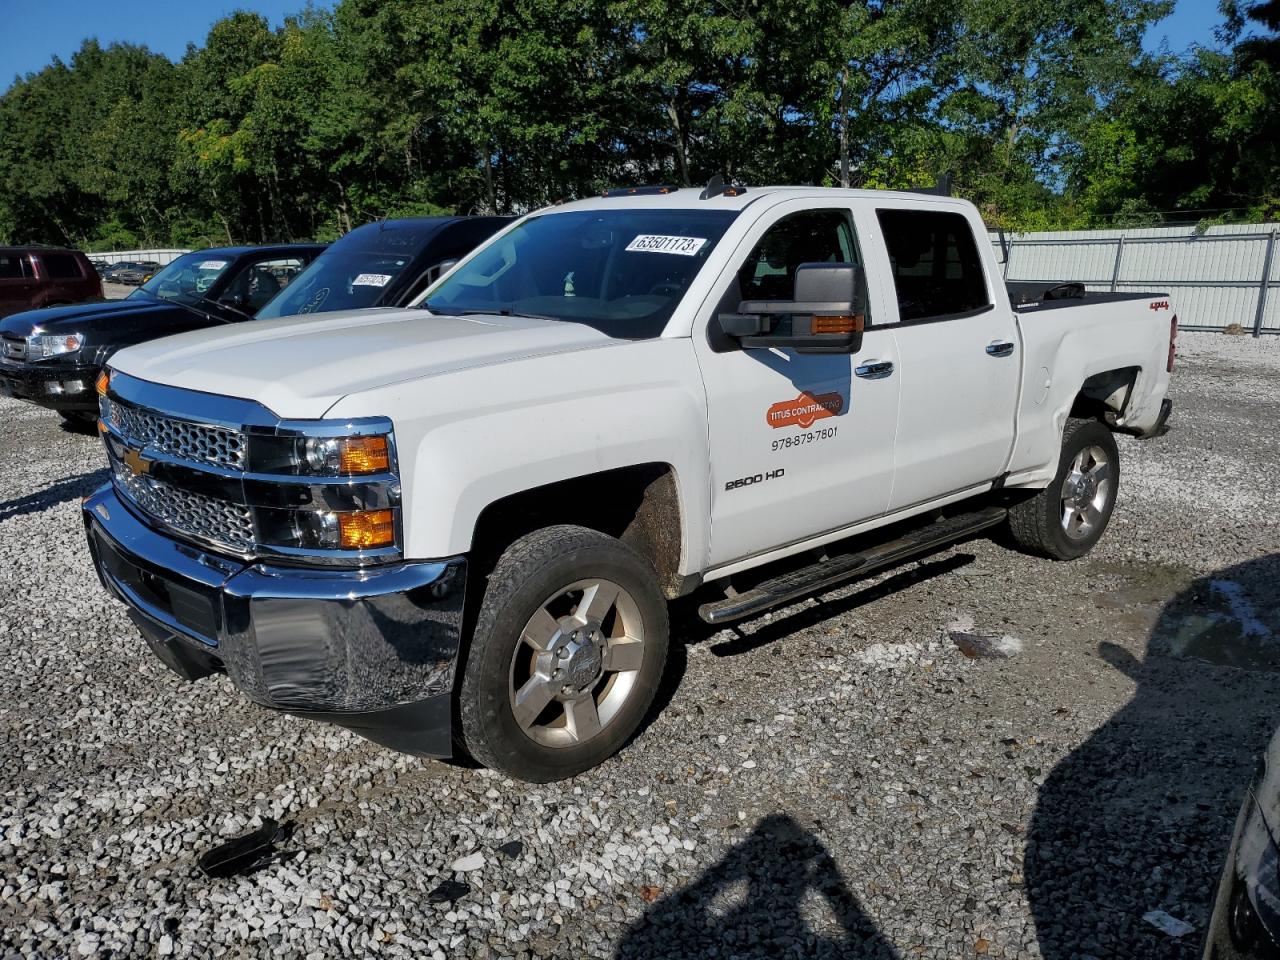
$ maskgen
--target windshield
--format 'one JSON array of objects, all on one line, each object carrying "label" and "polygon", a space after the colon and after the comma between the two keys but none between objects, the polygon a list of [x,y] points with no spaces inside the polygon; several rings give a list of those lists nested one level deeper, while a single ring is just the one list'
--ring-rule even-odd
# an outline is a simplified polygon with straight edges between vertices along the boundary
[{"label": "windshield", "polygon": [[264,319],[310,313],[363,308],[376,305],[385,290],[410,262],[411,257],[356,249],[331,248],[316,259],[283,291],[266,304],[256,315],[257,319]]},{"label": "windshield", "polygon": [[695,275],[736,215],[733,211],[633,209],[554,213],[533,217],[488,244],[472,259],[455,270],[432,291],[424,307],[439,314],[491,313],[529,315],[589,325],[612,337],[631,339],[658,337]]},{"label": "windshield", "polygon": [[155,297],[193,305],[206,296],[209,289],[217,279],[232,263],[231,258],[215,256],[205,253],[191,253],[180,257],[161,269],[149,280],[141,286],[130,297],[145,293]]}]

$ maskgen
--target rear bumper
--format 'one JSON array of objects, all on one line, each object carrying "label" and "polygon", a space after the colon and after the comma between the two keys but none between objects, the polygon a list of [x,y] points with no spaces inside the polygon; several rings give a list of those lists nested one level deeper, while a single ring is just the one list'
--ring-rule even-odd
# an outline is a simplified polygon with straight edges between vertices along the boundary
[{"label": "rear bumper", "polygon": [[466,567],[465,558],[398,564],[361,570],[287,567],[245,562],[197,549],[158,533],[134,516],[108,485],[84,501],[83,514],[93,559],[104,587],[126,604],[152,651],[177,674],[191,680],[225,671],[238,689],[261,706],[339,724],[395,749],[427,756],[451,755],[451,697],[461,635]]},{"label": "rear bumper", "polygon": [[95,412],[98,408],[95,383],[100,368],[89,366],[61,366],[0,360],[0,395],[22,400],[50,409],[65,411]]}]

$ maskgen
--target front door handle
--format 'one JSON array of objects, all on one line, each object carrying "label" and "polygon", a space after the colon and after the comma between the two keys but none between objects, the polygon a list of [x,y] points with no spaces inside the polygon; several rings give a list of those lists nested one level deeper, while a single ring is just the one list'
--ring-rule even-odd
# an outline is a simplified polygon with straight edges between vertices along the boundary
[{"label": "front door handle", "polygon": [[993,342],[986,346],[986,354],[996,357],[1007,357],[1013,354],[1015,344],[1011,342]]},{"label": "front door handle", "polygon": [[894,369],[892,361],[881,361],[871,360],[855,368],[855,375],[864,379],[884,379],[891,375]]}]

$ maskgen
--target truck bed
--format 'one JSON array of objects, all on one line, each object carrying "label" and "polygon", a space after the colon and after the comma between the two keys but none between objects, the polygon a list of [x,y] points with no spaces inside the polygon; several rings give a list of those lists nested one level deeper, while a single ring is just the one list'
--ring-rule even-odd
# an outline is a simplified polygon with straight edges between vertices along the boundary
[{"label": "truck bed", "polygon": [[1110,292],[1088,291],[1084,289],[1084,284],[1077,281],[1049,282],[1031,281],[1006,281],[1005,285],[1013,308],[1019,312],[1027,312],[1120,302],[1132,300],[1146,300],[1156,297],[1169,297],[1165,292]]}]

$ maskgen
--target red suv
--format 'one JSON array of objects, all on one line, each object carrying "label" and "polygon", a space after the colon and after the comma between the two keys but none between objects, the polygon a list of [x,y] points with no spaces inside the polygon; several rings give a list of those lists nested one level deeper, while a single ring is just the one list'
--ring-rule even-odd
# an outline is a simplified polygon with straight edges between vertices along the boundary
[{"label": "red suv", "polygon": [[0,318],[21,311],[62,304],[78,303],[103,297],[101,278],[83,253],[69,249],[46,247],[0,247]]}]

